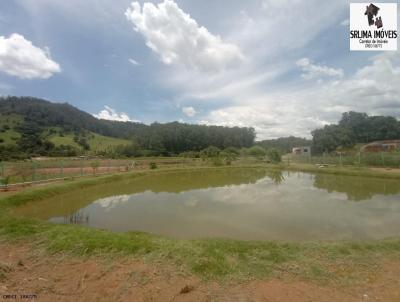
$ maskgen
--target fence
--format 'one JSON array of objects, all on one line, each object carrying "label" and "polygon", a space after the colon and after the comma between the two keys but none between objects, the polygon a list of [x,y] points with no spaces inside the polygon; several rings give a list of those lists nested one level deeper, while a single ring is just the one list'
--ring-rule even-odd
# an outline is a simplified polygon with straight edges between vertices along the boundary
[{"label": "fence", "polygon": [[291,156],[290,161],[297,163],[323,164],[334,165],[347,165],[366,166],[379,167],[396,168],[400,168],[400,152],[389,153],[391,152],[371,153],[364,153],[358,152],[360,153],[341,155],[343,154],[326,154],[319,156]]},{"label": "fence", "polygon": [[[149,168],[150,162],[155,162],[159,165],[179,165],[184,163],[189,160],[178,158],[143,158],[138,160],[134,159],[119,160],[107,159],[62,159],[37,161],[15,162],[0,162],[0,177],[3,181],[3,184],[10,184],[31,182],[51,180],[68,177],[73,177],[121,172],[127,172],[136,169],[142,170]],[[4,183],[5,178],[7,183]]]}]

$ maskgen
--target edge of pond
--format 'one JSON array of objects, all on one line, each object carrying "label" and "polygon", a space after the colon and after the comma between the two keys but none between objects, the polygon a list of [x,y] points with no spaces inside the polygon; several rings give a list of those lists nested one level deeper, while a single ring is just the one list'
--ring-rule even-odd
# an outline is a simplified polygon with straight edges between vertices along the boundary
[{"label": "edge of pond", "polygon": [[117,234],[113,232],[69,225],[57,225],[39,220],[14,216],[9,209],[30,201],[39,200],[74,190],[129,178],[134,178],[154,173],[168,173],[186,170],[252,168],[283,169],[292,171],[311,172],[400,179],[400,174],[393,174],[364,170],[328,168],[321,169],[307,166],[261,165],[244,165],[228,167],[193,167],[153,170],[126,174],[100,176],[82,180],[75,180],[25,191],[0,199],[0,239],[12,242],[26,241],[51,253],[62,253],[81,256],[131,256],[152,261],[170,263],[183,267],[190,272],[208,279],[237,279],[260,278],[279,275],[283,272],[314,280],[335,280],[336,276],[331,267],[339,264],[351,267],[356,271],[365,268],[366,263],[373,263],[381,258],[394,257],[400,260],[400,238],[371,241],[303,242],[301,243],[273,241],[248,241],[217,239],[189,240],[179,240],[144,233],[134,232]]},{"label": "edge of pond", "polygon": [[288,165],[280,164],[276,165],[268,164],[257,164],[253,165],[243,165],[218,167],[208,166],[195,167],[191,166],[182,168],[161,169],[127,173],[97,176],[83,179],[77,179],[72,177],[62,182],[52,183],[40,188],[28,188],[10,196],[0,197],[0,208],[7,208],[21,205],[27,202],[44,199],[50,197],[70,191],[103,184],[105,183],[123,180],[129,178],[134,178],[155,173],[172,173],[182,171],[192,171],[212,169],[232,169],[255,168],[260,168],[272,170],[282,170],[303,172],[316,173],[322,173],[339,175],[352,176],[370,177],[390,179],[400,179],[400,173],[391,173],[371,170],[367,168],[343,167],[327,167],[321,168],[305,164],[294,164]]}]

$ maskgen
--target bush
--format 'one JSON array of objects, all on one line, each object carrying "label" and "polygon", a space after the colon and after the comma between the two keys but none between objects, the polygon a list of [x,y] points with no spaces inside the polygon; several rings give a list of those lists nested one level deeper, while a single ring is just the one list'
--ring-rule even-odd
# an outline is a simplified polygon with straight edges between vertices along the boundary
[{"label": "bush", "polygon": [[238,156],[240,153],[239,149],[238,149],[234,147],[228,147],[223,150],[225,153],[232,154]]},{"label": "bush", "polygon": [[154,162],[150,162],[149,165],[150,169],[157,169],[157,164]]},{"label": "bush", "polygon": [[198,158],[200,157],[200,153],[195,151],[186,151],[188,152],[183,152],[179,154],[179,157],[188,158]]},{"label": "bush", "polygon": [[260,159],[261,158],[263,158],[266,154],[266,153],[265,149],[259,146],[253,146],[247,150],[247,154],[251,156],[253,156]]},{"label": "bush", "polygon": [[280,163],[281,161],[281,154],[278,149],[272,148],[267,150],[267,156],[271,162],[276,163]]},{"label": "bush", "polygon": [[223,165],[223,161],[222,158],[218,157],[214,157],[212,160],[213,165],[216,166],[221,166]]},{"label": "bush", "polygon": [[5,187],[6,190],[8,186],[8,185],[10,182],[10,176],[4,176],[6,177],[1,177],[0,180],[0,184]]},{"label": "bush", "polygon": [[217,157],[219,155],[220,151],[220,149],[216,147],[212,146],[210,146],[204,149],[200,152],[200,156],[203,158],[210,158]]}]

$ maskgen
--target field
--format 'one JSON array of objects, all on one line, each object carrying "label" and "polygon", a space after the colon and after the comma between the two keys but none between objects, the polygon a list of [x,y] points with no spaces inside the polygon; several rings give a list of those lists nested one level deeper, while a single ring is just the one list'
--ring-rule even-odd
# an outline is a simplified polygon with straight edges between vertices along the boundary
[{"label": "field", "polygon": [[[184,300],[207,300],[207,294],[218,300],[226,296],[233,300],[241,293],[246,297],[260,298],[267,291],[276,291],[276,297],[284,298],[281,293],[287,291],[289,297],[300,301],[312,300],[325,301],[326,295],[344,301],[358,301],[364,297],[378,296],[386,301],[394,301],[399,298],[399,280],[394,277],[400,266],[400,242],[397,238],[377,241],[314,242],[298,243],[273,241],[199,240],[178,240],[142,233],[116,233],[68,225],[56,225],[38,220],[18,217],[13,214],[14,207],[71,191],[124,179],[141,177],[150,173],[168,173],[177,169],[227,169],[231,168],[193,167],[187,165],[180,167],[162,167],[156,170],[137,171],[116,175],[107,175],[77,180],[68,180],[61,183],[27,189],[19,193],[6,194],[0,201],[0,240],[3,250],[12,255],[11,263],[5,263],[3,257],[2,279],[6,283],[26,271],[25,265],[30,268],[30,274],[44,279],[53,278],[51,284],[41,285],[35,281],[30,289],[48,299],[61,299],[82,293],[85,286],[95,288],[104,282],[123,282],[115,288],[123,298],[136,293],[146,298],[162,301],[162,297],[180,297]],[[339,173],[396,178],[400,178],[398,173],[379,172],[366,169],[338,168],[322,169],[324,173]],[[51,289],[66,290],[61,272],[69,268],[83,272],[78,278],[72,277],[78,284],[66,297]],[[298,166],[292,165],[291,169],[309,170],[320,169],[310,165]],[[116,295],[116,291],[111,288],[104,292],[99,288],[101,292]],[[48,264],[57,266],[55,270],[45,270]],[[269,165],[269,169],[279,169],[279,166]],[[92,292],[89,298],[94,299],[96,293]],[[110,275],[110,270],[118,272]],[[105,297],[96,298],[106,301]],[[259,166],[252,164],[248,168]],[[306,291],[308,296],[302,296]],[[18,266],[19,261],[24,264]]]},{"label": "field", "polygon": [[3,116],[0,113],[0,146],[5,145],[15,145],[17,140],[20,138],[20,134],[12,129],[16,126],[22,121],[22,118],[17,115],[13,115]]}]

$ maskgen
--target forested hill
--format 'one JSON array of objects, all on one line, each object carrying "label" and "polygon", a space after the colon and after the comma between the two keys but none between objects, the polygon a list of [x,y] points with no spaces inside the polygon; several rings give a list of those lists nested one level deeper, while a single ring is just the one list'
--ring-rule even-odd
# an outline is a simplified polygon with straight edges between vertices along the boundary
[{"label": "forested hill", "polygon": [[[85,151],[110,151],[108,144],[114,148],[130,145],[130,153],[134,153],[138,150],[148,150],[146,154],[159,155],[172,155],[187,151],[198,151],[212,145],[221,149],[229,147],[235,147],[239,148],[252,146],[255,139],[255,132],[253,128],[226,127],[186,124],[175,122],[162,124],[158,123],[147,125],[140,123],[101,120],[66,103],[53,103],[45,100],[29,97],[0,97],[0,153],[4,154],[1,158],[6,158],[11,154],[24,153],[28,156],[39,155],[66,155],[79,154]],[[93,150],[93,141],[100,141],[101,149]]]},{"label": "forested hill", "polygon": [[67,103],[54,103],[41,99],[29,97],[2,97],[0,100],[0,113],[4,115],[16,114],[24,118],[25,122],[32,122],[41,127],[60,127],[67,131],[80,131],[85,130],[90,131],[107,136],[122,138],[128,138],[133,136],[139,131],[147,127],[143,124],[127,122],[117,122],[98,119],[91,115]]}]

